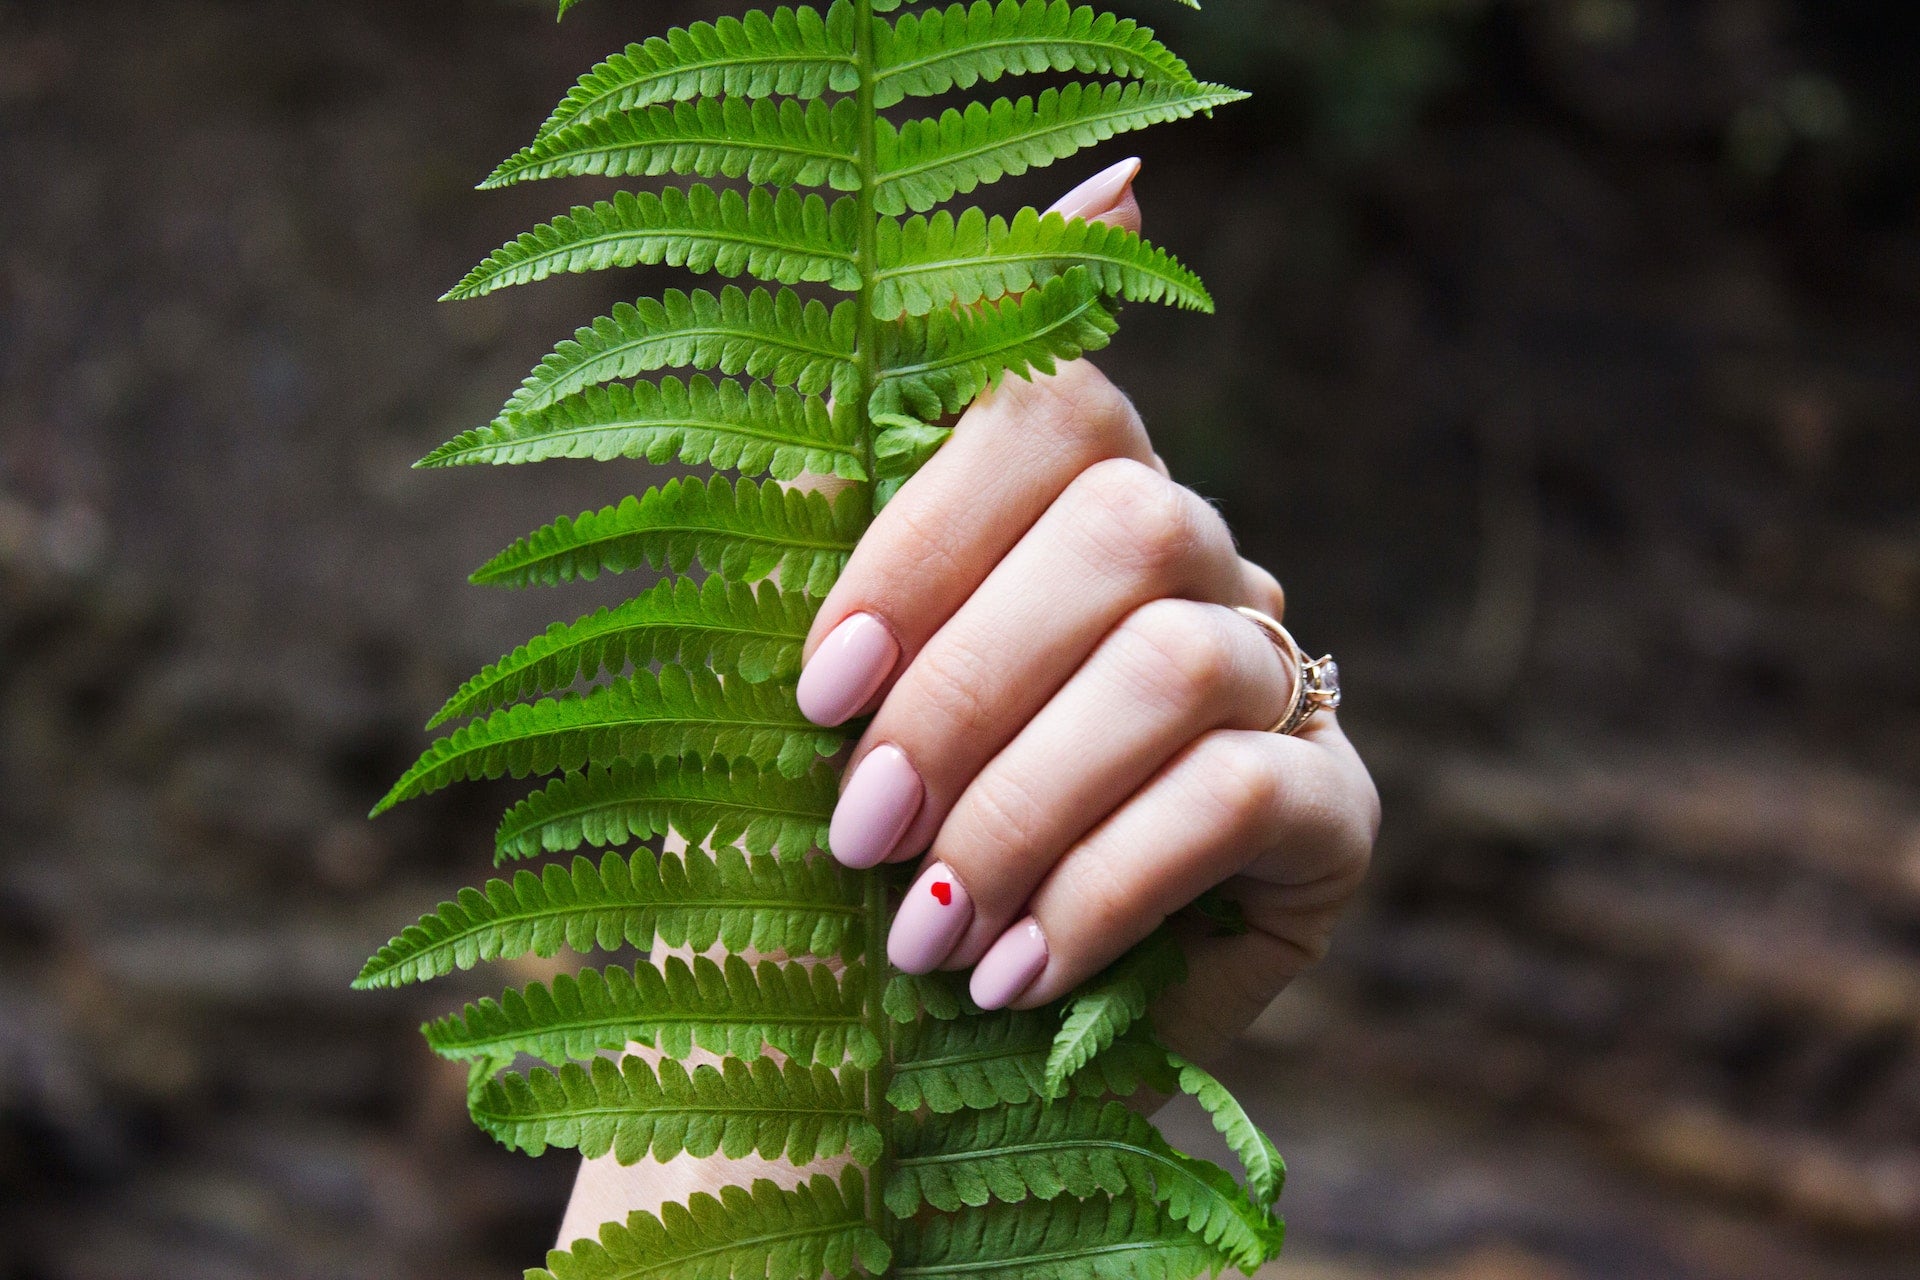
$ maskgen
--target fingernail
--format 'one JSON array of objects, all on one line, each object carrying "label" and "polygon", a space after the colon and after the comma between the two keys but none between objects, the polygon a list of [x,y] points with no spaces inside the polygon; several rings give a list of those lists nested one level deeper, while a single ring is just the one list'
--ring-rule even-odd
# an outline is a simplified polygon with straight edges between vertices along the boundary
[{"label": "fingernail", "polygon": [[903,752],[891,745],[882,745],[871,752],[859,763],[838,801],[830,823],[829,848],[842,864],[857,869],[873,868],[887,857],[916,815],[924,798],[924,785]]},{"label": "fingernail", "polygon": [[837,726],[858,713],[874,695],[899,658],[899,646],[886,626],[872,614],[857,613],[840,622],[827,636],[802,672],[795,692],[801,712],[815,724]]},{"label": "fingernail", "polygon": [[1115,164],[1087,179],[1056,201],[1047,212],[1060,214],[1067,219],[1079,218],[1091,220],[1113,210],[1130,196],[1130,185],[1142,167],[1140,159],[1135,156]]},{"label": "fingernail", "polygon": [[976,966],[970,982],[970,993],[976,1004],[986,1011],[1005,1007],[1024,993],[1046,966],[1049,957],[1046,941],[1037,921],[1029,916],[1013,926],[997,941]]},{"label": "fingernail", "polygon": [[887,952],[893,966],[909,974],[928,974],[945,961],[971,922],[974,910],[968,893],[944,863],[934,862],[922,872],[902,901],[889,934]]}]

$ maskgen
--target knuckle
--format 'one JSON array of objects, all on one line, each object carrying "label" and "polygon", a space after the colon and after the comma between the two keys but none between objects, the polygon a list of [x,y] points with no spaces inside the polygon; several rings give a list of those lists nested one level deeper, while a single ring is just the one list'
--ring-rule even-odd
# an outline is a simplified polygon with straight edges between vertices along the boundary
[{"label": "knuckle", "polygon": [[1273,762],[1264,753],[1244,745],[1244,740],[1213,734],[1204,740],[1199,778],[1208,804],[1212,807],[1224,829],[1237,834],[1255,830],[1268,823],[1281,802],[1281,780]]},{"label": "knuckle", "polygon": [[[979,881],[1005,885],[1015,880],[1027,883],[1018,870],[1023,854],[1032,848],[1034,836],[1043,825],[1045,810],[1034,794],[1007,770],[991,770],[970,785],[942,831],[941,844],[949,843],[949,830],[958,835],[955,846],[964,849],[965,862],[982,870]],[[1009,908],[1018,904],[999,903]]]},{"label": "knuckle", "polygon": [[[923,724],[939,726],[940,731],[975,732],[985,729],[990,720],[990,663],[966,644],[934,643],[922,651],[911,664],[905,681],[907,697],[900,700],[912,719]],[[889,697],[889,710],[896,699]]]},{"label": "knuckle", "polygon": [[1184,705],[1210,702],[1231,685],[1240,660],[1240,646],[1224,627],[1216,609],[1166,598],[1137,608],[1121,625],[1119,632],[1122,642],[1138,653],[1139,680],[1164,688],[1168,699]]},{"label": "knuckle", "polygon": [[1069,501],[1080,528],[1101,561],[1118,565],[1154,579],[1166,577],[1205,543],[1205,527],[1195,508],[1204,506],[1199,499],[1146,465],[1131,459],[1110,459],[1090,466],[1070,486]]}]

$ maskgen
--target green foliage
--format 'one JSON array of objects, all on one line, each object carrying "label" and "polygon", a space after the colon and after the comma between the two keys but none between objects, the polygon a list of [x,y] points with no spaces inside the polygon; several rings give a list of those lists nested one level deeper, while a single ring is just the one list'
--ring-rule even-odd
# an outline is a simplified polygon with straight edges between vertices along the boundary
[{"label": "green foliage", "polygon": [[515,805],[504,818],[496,835],[496,862],[575,850],[584,844],[599,848],[676,832],[691,845],[718,848],[738,844],[749,854],[797,857],[826,843],[829,820],[838,794],[837,773],[822,761],[794,779],[759,767],[750,760],[708,760],[690,757],[677,760],[634,760],[564,775]]},{"label": "green foliage", "polygon": [[[664,580],[523,643],[459,687],[428,726],[443,730],[375,811],[467,779],[544,777],[500,822],[497,861],[563,856],[459,892],[376,952],[355,985],[390,988],[489,962],[624,950],[640,955],[531,981],[427,1024],[430,1047],[469,1066],[472,1117],[504,1144],[536,1154],[555,1146],[630,1162],[692,1156],[851,1160],[837,1177],[731,1186],[604,1225],[528,1274],[562,1280],[810,1280],[823,1275],[1169,1280],[1261,1264],[1279,1250],[1279,1158],[1217,1081],[1158,1045],[1146,1017],[1155,996],[1184,972],[1179,947],[1162,932],[1068,999],[1038,1010],[982,1013],[954,975],[893,973],[875,953],[905,871],[849,872],[825,854],[845,732],[808,723],[794,697],[803,642],[818,608],[876,511],[947,439],[952,416],[1005,376],[1031,377],[1107,344],[1123,300],[1211,309],[1198,277],[1137,233],[1051,214],[935,208],[947,199],[1133,129],[1207,112],[1241,95],[1201,81],[1143,25],[1071,0],[983,0],[898,10],[901,0],[837,0],[699,22],[629,46],[593,68],[487,187],[551,178],[679,175],[687,184],[612,193],[523,234],[484,260],[447,295],[466,299],[561,273],[656,265],[755,280],[625,302],[553,348],[496,415],[425,455],[422,468],[593,458],[739,473],[675,477],[620,502],[536,529],[479,568],[476,583],[547,586],[648,569]],[[1143,1116],[1110,1099],[1179,1088],[1197,1095],[1248,1169],[1249,1193],[1224,1170],[1175,1151]],[[928,118],[889,119],[887,108],[1036,72],[1080,77],[1027,96],[968,100]],[[791,481],[837,477],[837,497]]]},{"label": "green foliage", "polygon": [[570,1250],[549,1252],[546,1268],[528,1271],[529,1280],[630,1280],[644,1276],[673,1277],[677,1280],[733,1280],[748,1276],[764,1280],[815,1280],[822,1275],[847,1276],[856,1263],[875,1275],[886,1272],[892,1253],[866,1215],[865,1179],[858,1168],[849,1167],[837,1182],[820,1174],[789,1192],[762,1178],[749,1188],[725,1187],[717,1197],[696,1192],[685,1206],[668,1202],[658,1216],[639,1210],[623,1223],[604,1224],[597,1240],[577,1241]]}]

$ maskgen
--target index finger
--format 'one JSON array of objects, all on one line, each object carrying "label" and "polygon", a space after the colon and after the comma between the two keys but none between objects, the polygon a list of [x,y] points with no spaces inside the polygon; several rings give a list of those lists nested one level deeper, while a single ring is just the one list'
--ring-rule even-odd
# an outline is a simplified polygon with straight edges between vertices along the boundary
[{"label": "index finger", "polygon": [[[1064,365],[1053,376],[1005,380],[965,410],[946,444],[874,519],[815,619],[805,649],[806,662],[797,692],[802,711],[818,723],[838,724],[866,708],[1078,475],[1097,462],[1120,458],[1150,463],[1155,459],[1143,423],[1128,398],[1084,359]],[[1055,204],[1054,209],[1091,220],[1110,219],[1137,227],[1139,217],[1130,184],[1139,162],[1130,160],[1097,175]]]}]

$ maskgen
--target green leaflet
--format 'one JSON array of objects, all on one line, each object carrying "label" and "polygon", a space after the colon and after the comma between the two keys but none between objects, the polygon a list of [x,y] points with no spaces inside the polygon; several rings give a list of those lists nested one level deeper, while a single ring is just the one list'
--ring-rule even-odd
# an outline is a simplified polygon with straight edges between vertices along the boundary
[{"label": "green leaflet", "polygon": [[823,399],[757,382],[744,384],[697,375],[687,382],[670,376],[655,382],[592,388],[543,410],[507,416],[455,438],[426,456],[419,466],[523,463],[557,458],[640,459],[655,463],[680,462],[790,480],[807,471],[857,480],[867,479],[856,440],[847,439],[848,414],[836,425]]},{"label": "green leaflet", "polygon": [[1191,83],[1185,64],[1136,22],[1064,0],[976,0],[903,16],[894,25],[876,24],[875,106],[888,107],[905,97],[937,94],[1010,75],[1048,71],[1110,74],[1146,80]]},{"label": "green leaflet", "polygon": [[1246,97],[1242,92],[1204,83],[1075,84],[1029,97],[970,103],[964,111],[949,109],[937,118],[910,121],[897,129],[882,120],[875,140],[881,177],[874,204],[880,213],[924,212],[954,195],[1050,163],[1117,134],[1205,112]]},{"label": "green leaflet", "polygon": [[860,186],[856,163],[856,107],[850,98],[838,102],[728,98],[700,98],[566,124],[542,136],[502,164],[481,184],[484,189],[561,176],[645,176],[671,174],[734,178],[773,185],[826,186],[847,192]]},{"label": "green leaflet", "polygon": [[1132,1193],[1163,1203],[1169,1214],[1250,1274],[1278,1250],[1277,1223],[1218,1168],[1175,1152],[1146,1117],[1119,1102],[1081,1097],[1059,1104],[1033,1103],[948,1116],[904,1117],[897,1123],[893,1158],[886,1186],[887,1207],[898,1217],[910,1218],[924,1205],[945,1212],[999,1202]]},{"label": "green leaflet", "polygon": [[1262,1205],[1273,1203],[1279,1196],[1285,1181],[1285,1165],[1272,1143],[1257,1127],[1238,1102],[1221,1083],[1201,1068],[1174,1054],[1168,1054],[1168,1062],[1176,1070],[1180,1089],[1198,1100],[1246,1170],[1251,1190]]},{"label": "green leaflet", "polygon": [[550,585],[645,567],[685,574],[697,559],[708,571],[733,581],[752,583],[778,573],[782,586],[823,598],[850,555],[859,533],[860,504],[844,496],[833,504],[817,493],[804,493],[770,484],[691,478],[674,480],[639,497],[570,519],[563,517],[501,552],[471,576],[475,583],[506,586]]},{"label": "green leaflet", "polygon": [[904,220],[883,219],[876,230],[881,267],[871,303],[877,317],[889,320],[903,313],[918,316],[953,304],[966,305],[1023,290],[1076,267],[1085,268],[1098,292],[1132,301],[1165,302],[1210,312],[1211,300],[1195,275],[1134,233],[1113,225],[1072,220],[1026,208],[1010,222],[970,207],[957,218],[945,211]]},{"label": "green leaflet", "polygon": [[941,1277],[973,1280],[1180,1280],[1217,1270],[1228,1261],[1155,1205],[1135,1197],[1095,1197],[1082,1201],[1029,1201],[1016,1205],[995,1204],[931,1220],[924,1229],[904,1234],[888,1275],[896,1280],[934,1280]]},{"label": "green leaflet", "polygon": [[1149,1006],[1166,988],[1186,979],[1185,955],[1169,930],[1162,927],[1067,999],[1062,1024],[1049,1051],[1045,1072],[1045,1088],[1056,1095],[1078,1071],[1147,1014]]},{"label": "green leaflet", "polygon": [[734,1280],[748,1276],[761,1280],[816,1280],[823,1275],[844,1276],[857,1264],[878,1275],[888,1268],[892,1251],[866,1220],[866,1182],[860,1168],[848,1167],[837,1180],[819,1174],[789,1191],[766,1179],[755,1180],[751,1188],[725,1187],[717,1196],[696,1192],[684,1206],[669,1201],[657,1215],[637,1210],[624,1221],[605,1224],[597,1236],[548,1253],[546,1269],[528,1271],[528,1280]]},{"label": "green leaflet", "polygon": [[576,771],[589,764],[610,765],[623,759],[719,754],[777,767],[790,778],[805,772],[816,755],[832,754],[844,740],[840,730],[821,730],[799,713],[791,688],[771,683],[724,688],[710,671],[667,666],[658,675],[644,670],[586,693],[509,707],[459,728],[434,743],[376,807],[375,814],[458,781]]},{"label": "green leaflet", "polygon": [[632,45],[597,65],[571,91],[539,131],[542,139],[563,127],[658,103],[704,96],[758,98],[778,94],[811,99],[824,91],[849,92],[857,86],[858,70],[854,56],[854,6],[847,0],[835,0],[825,15],[810,6],[750,11],[738,18],[724,16],[711,23],[702,21]]},{"label": "green leaflet", "polygon": [[1053,373],[1056,363],[1105,346],[1116,326],[1084,268],[1076,268],[1027,294],[969,311],[939,311],[924,317],[910,318],[888,331],[880,353],[881,377],[869,405],[872,416],[905,415],[926,421],[960,410],[1008,371],[1024,377],[1032,372]]},{"label": "green leaflet", "polygon": [[[378,950],[355,985],[388,988],[493,961],[631,949],[652,957],[542,976],[429,1023],[430,1046],[468,1067],[473,1118],[506,1144],[536,1153],[560,1145],[630,1161],[692,1153],[807,1161],[851,1153],[855,1167],[787,1190],[764,1180],[630,1216],[547,1256],[552,1280],[801,1280],[852,1275],[1182,1280],[1229,1265],[1257,1266],[1279,1249],[1277,1157],[1218,1083],[1154,1043],[1144,1014],[1182,959],[1163,935],[1066,1000],[1039,1010],[983,1014],[957,974],[899,975],[869,955],[910,872],[844,870],[824,852],[841,782],[833,755],[853,730],[821,729],[800,716],[794,689],[804,637],[873,515],[939,450],[964,407],[1009,373],[1034,378],[1108,343],[1121,301],[1211,308],[1200,280],[1165,251],[1120,228],[1021,210],[1008,217],[936,204],[1131,129],[1207,111],[1240,95],[1201,81],[1144,26],[1074,0],[945,0],[897,14],[904,0],[822,0],[696,22],[635,43],[594,66],[487,186],[559,177],[727,179],[606,193],[509,242],[447,295],[464,299],[563,273],[661,265],[760,283],[663,292],[618,306],[553,349],[493,418],[423,457],[423,468],[574,458],[739,472],[739,477],[678,476],[623,502],[538,528],[475,571],[475,582],[524,587],[651,569],[669,579],[530,639],[462,685],[433,719],[443,730],[375,810],[467,778],[546,776],[500,823],[496,860],[574,854],[461,891]],[[1107,1099],[1145,1088],[1194,1091],[1248,1166],[1254,1199],[1226,1171],[1174,1151],[1144,1118]],[[965,101],[976,87],[1035,72],[1096,78],[1013,99]],[[911,98],[962,94],[953,110],[896,125],[877,113]],[[674,850],[578,854],[659,839]],[[813,476],[838,477],[835,497],[814,493]]]},{"label": "green leaflet", "polygon": [[467,681],[427,723],[430,729],[454,719],[484,713],[513,701],[561,690],[581,679],[591,680],[658,663],[707,668],[754,683],[798,676],[800,650],[817,602],[799,592],[784,592],[764,581],[756,588],[714,577],[698,584],[686,579],[668,580],[619,605],[601,609],[570,624],[557,623]]},{"label": "green leaflet", "polygon": [[354,983],[357,988],[392,987],[473,967],[477,963],[531,954],[550,958],[563,946],[578,952],[664,945],[703,951],[721,941],[728,949],[828,956],[857,954],[862,940],[858,896],[849,892],[847,874],[826,859],[795,862],[749,861],[735,849],[718,853],[627,857],[610,852],[597,864],[584,857],[487,883],[484,889],[465,889],[380,949],[367,963]]},{"label": "green leaflet", "polygon": [[637,1043],[652,1046],[671,1058],[684,1060],[694,1047],[751,1061],[770,1047],[802,1065],[848,1062],[867,1069],[878,1061],[882,1046],[861,1022],[864,969],[856,963],[842,982],[825,966],[763,961],[756,966],[730,955],[723,966],[701,955],[691,963],[669,956],[661,970],[652,967],[589,969],[466,1006],[465,1011],[430,1024],[423,1030],[430,1047],[447,1058],[507,1060],[524,1053],[554,1064]]},{"label": "green leaflet", "polygon": [[718,1152],[734,1160],[750,1154],[802,1164],[847,1152],[861,1164],[871,1164],[883,1147],[880,1134],[867,1117],[864,1104],[865,1076],[859,1068],[779,1066],[764,1056],[751,1064],[730,1057],[721,1068],[700,1065],[691,1072],[669,1058],[656,1069],[631,1055],[616,1064],[607,1058],[489,1080],[468,1101],[475,1123],[505,1145],[537,1155],[551,1146],[576,1149],[591,1159],[611,1152],[620,1164],[632,1164],[647,1156],[664,1162],[684,1152],[699,1158]]},{"label": "green leaflet", "polygon": [[445,300],[462,300],[561,274],[646,264],[661,264],[729,276],[749,274],[781,283],[825,282],[844,289],[856,288],[855,244],[857,212],[851,200],[842,199],[829,206],[822,197],[784,189],[775,194],[757,186],[744,195],[696,184],[659,192],[621,192],[612,200],[579,207],[499,248],[445,295]]},{"label": "green leaflet", "polygon": [[805,395],[819,394],[850,369],[857,320],[855,304],[844,301],[830,310],[818,300],[803,302],[792,289],[744,291],[730,284],[719,292],[666,290],[661,297],[619,306],[561,344],[532,373],[502,410],[501,417],[537,412],[593,386],[665,368],[681,367],[752,376],[776,386],[794,385]]},{"label": "green leaflet", "polygon": [[[1044,1077],[1045,1062],[1058,1014],[1048,1009],[984,1014],[910,1024],[896,1032],[894,1071],[886,1098],[898,1111],[913,1111],[923,1107],[939,1114],[1047,1099]],[[1089,1092],[1128,1096],[1144,1085],[1171,1087],[1160,1049],[1143,1039],[1127,1039],[1094,1060],[1074,1083]]]},{"label": "green leaflet", "polygon": [[672,829],[694,846],[722,847],[739,843],[749,855],[794,858],[826,844],[829,819],[838,797],[838,775],[824,760],[794,779],[745,761],[685,759],[624,761],[559,778],[510,809],[496,833],[496,861],[574,850],[584,844],[601,847],[648,839]]}]

